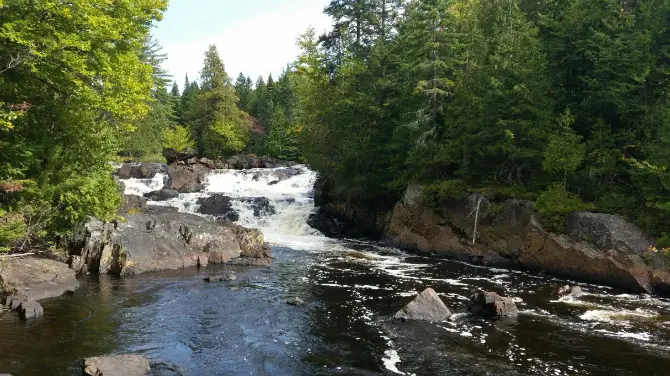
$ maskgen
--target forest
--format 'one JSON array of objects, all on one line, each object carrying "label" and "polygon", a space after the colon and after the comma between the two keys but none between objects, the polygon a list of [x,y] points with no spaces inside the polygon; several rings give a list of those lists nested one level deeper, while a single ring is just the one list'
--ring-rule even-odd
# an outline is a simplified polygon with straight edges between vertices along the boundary
[{"label": "forest", "polygon": [[511,198],[532,201],[549,228],[561,230],[566,214],[580,209],[624,215],[668,247],[670,238],[665,225],[670,219],[670,0],[333,0],[323,11],[332,18],[333,28],[322,34],[311,28],[296,40],[302,53],[277,77],[228,76],[223,61],[237,51],[219,51],[215,45],[205,51],[200,77],[187,77],[181,85],[160,68],[166,57],[150,32],[168,5],[166,0],[106,1],[100,0],[42,1],[0,0],[0,251],[40,244],[54,247],[67,237],[74,224],[90,216],[111,221],[121,198],[110,172],[114,161],[161,161],[162,148],[195,149],[201,155],[220,158],[241,152],[303,161],[331,182],[342,199],[371,206],[393,206],[409,184],[423,184],[427,202],[435,205],[471,193],[479,193],[494,202]]}]

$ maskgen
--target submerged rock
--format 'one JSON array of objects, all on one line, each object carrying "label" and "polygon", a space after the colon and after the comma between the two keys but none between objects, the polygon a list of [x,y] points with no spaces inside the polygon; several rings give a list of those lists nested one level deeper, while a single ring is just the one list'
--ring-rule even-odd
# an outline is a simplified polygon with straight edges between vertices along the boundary
[{"label": "submerged rock", "polygon": [[44,312],[43,308],[38,302],[31,300],[27,300],[22,302],[17,309],[20,317],[24,319],[32,319],[41,318]]},{"label": "submerged rock", "polygon": [[173,190],[163,188],[163,189],[158,190],[147,193],[144,194],[144,197],[152,201],[165,201],[179,197],[179,191]]},{"label": "submerged rock", "polygon": [[432,288],[427,288],[413,300],[394,315],[394,318],[403,320],[419,320],[433,322],[439,322],[444,321],[450,318],[452,314],[442,300]]},{"label": "submerged rock", "polygon": [[250,198],[243,199],[243,201],[250,204],[254,216],[257,217],[269,215],[272,215],[276,213],[274,206],[271,205],[269,199],[265,197],[256,197]]},{"label": "submerged rock", "polygon": [[512,317],[517,316],[519,312],[517,306],[511,298],[499,296],[497,293],[491,292],[479,292],[472,297],[468,304],[468,311],[476,317],[492,318],[503,317]]},{"label": "submerged rock", "polygon": [[567,285],[559,289],[559,295],[560,295],[564,296],[569,295],[575,298],[582,296],[584,293],[581,287],[577,286],[573,286]]},{"label": "submerged rock", "polygon": [[304,301],[301,298],[297,297],[292,297],[287,300],[287,304],[295,306],[299,306],[304,305]]},{"label": "submerged rock", "polygon": [[84,375],[91,376],[145,376],[151,369],[149,361],[144,357],[137,355],[118,355],[116,356],[109,356],[89,358],[84,360]]}]

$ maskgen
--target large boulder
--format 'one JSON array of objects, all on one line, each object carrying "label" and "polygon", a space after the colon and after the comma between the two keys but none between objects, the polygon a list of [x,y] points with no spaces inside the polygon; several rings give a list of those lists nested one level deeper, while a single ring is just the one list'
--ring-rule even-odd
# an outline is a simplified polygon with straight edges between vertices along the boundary
[{"label": "large boulder", "polygon": [[77,230],[71,245],[71,266],[79,273],[126,275],[138,274],[145,272],[205,265],[209,262],[218,263],[231,262],[240,257],[249,259],[249,263],[255,263],[258,254],[244,251],[256,245],[262,249],[265,243],[260,232],[250,239],[243,231],[254,231],[223,223],[219,223],[194,215],[174,211],[169,208],[152,208],[140,213],[123,215],[124,220],[113,223],[104,223],[94,220],[81,225]]},{"label": "large boulder", "polygon": [[433,322],[439,322],[444,321],[450,318],[452,314],[435,291],[431,288],[427,288],[413,300],[394,315],[394,318],[404,320],[419,320]]},{"label": "large boulder", "polygon": [[625,254],[639,255],[646,251],[654,242],[645,235],[639,228],[628,222],[619,216],[608,214],[584,212],[577,212],[570,215],[566,222],[566,234],[576,241],[586,241],[602,249],[609,250],[613,250]]},{"label": "large boulder", "polygon": [[173,190],[163,188],[159,190],[143,194],[145,198],[152,201],[165,201],[179,197],[179,191]]},{"label": "large boulder", "polygon": [[171,190],[175,190],[181,193],[191,193],[198,192],[203,190],[207,175],[211,171],[207,166],[199,164],[191,165],[185,165],[173,164],[168,166],[168,180],[166,185],[164,188]]},{"label": "large boulder", "polygon": [[165,164],[155,163],[123,163],[117,171],[117,174],[120,179],[128,179],[132,178],[139,179],[152,179],[159,173],[165,173],[167,168]]},{"label": "large boulder", "polygon": [[20,300],[27,301],[31,300],[36,301],[59,296],[69,292],[73,292],[79,288],[79,283],[76,278],[74,270],[69,269],[67,265],[61,262],[53,260],[38,258],[10,258],[0,262],[0,298],[10,296],[22,296]]},{"label": "large boulder", "polygon": [[237,264],[254,265],[266,265],[270,263],[272,258],[272,253],[271,248],[268,243],[264,241],[263,233],[257,229],[250,229],[237,225],[228,223],[226,225],[235,235],[240,247],[242,257],[231,261],[231,263]]},{"label": "large boulder", "polygon": [[162,153],[168,164],[172,164],[180,161],[184,161],[188,160],[197,156],[197,152],[192,149],[187,149],[183,151],[179,152],[177,150],[169,148],[165,148]]},{"label": "large boulder", "polygon": [[199,198],[196,202],[200,207],[198,208],[198,212],[203,214],[219,216],[224,216],[232,210],[232,200],[230,197],[220,194],[214,194],[207,197],[203,197]]},{"label": "large boulder", "polygon": [[516,305],[512,299],[507,297],[502,297],[493,292],[481,292],[474,295],[468,303],[468,311],[476,317],[490,318],[507,317],[511,317],[518,316],[519,311]]},{"label": "large boulder", "polygon": [[91,376],[145,376],[151,369],[149,361],[144,357],[137,355],[118,355],[116,356],[109,356],[88,358],[84,360],[84,375]]}]

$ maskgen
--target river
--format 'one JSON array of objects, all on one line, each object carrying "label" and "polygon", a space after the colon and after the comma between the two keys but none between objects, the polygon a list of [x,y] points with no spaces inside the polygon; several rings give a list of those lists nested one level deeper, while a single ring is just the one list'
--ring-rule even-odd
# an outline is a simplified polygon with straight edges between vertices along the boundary
[{"label": "river", "polygon": [[[161,205],[171,205],[188,212],[195,212],[197,198],[213,193],[223,193],[234,198],[233,207],[240,213],[240,225],[261,228],[273,246],[274,258],[272,266],[249,268],[219,266],[148,274],[129,278],[92,277],[82,280],[82,287],[74,294],[44,301],[45,318],[31,322],[20,321],[15,314],[0,313],[0,371],[20,376],[47,375],[80,375],[81,359],[87,356],[130,352],[143,354],[155,362],[164,362],[160,375],[603,375],[670,375],[670,300],[647,295],[631,294],[616,289],[512,270],[481,267],[453,261],[421,257],[364,241],[327,239],[305,223],[313,209],[312,188],[316,174],[301,166],[302,173],[273,185],[273,170],[217,171],[209,175],[205,193],[183,195]],[[456,314],[449,321],[436,324],[394,321],[390,317],[425,287],[433,287]],[[521,312],[519,318],[494,321],[474,319],[464,313],[468,296],[481,289],[514,298]],[[126,180],[127,193],[141,194],[162,187],[162,174],[150,181]],[[255,216],[248,197],[267,197],[276,211]],[[560,298],[555,291],[567,284],[581,286],[586,293],[578,298]],[[235,269],[237,281],[205,283],[203,277]],[[306,305],[294,307],[285,303],[292,295],[301,297]]]}]

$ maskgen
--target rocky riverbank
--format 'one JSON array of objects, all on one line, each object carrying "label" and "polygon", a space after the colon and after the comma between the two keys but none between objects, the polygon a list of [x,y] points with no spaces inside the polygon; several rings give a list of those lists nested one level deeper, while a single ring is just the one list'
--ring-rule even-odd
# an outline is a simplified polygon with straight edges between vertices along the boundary
[{"label": "rocky riverbank", "polygon": [[[316,203],[320,211],[312,219],[312,225],[329,224],[331,233],[348,236],[359,231],[369,236],[381,239],[385,243],[420,253],[453,258],[475,264],[531,270],[621,287],[637,292],[643,292],[670,295],[670,270],[659,253],[651,251],[654,241],[646,237],[640,229],[615,215],[581,212],[569,216],[563,234],[547,231],[530,203],[514,200],[492,204],[476,195],[449,202],[439,207],[432,207],[423,203],[421,186],[409,187],[401,201],[392,207],[372,208],[365,205],[337,201],[322,182],[317,184]],[[333,230],[332,223],[339,223],[340,227]]]},{"label": "rocky riverbank", "polygon": [[[126,179],[154,179],[159,173],[167,176],[164,187],[144,196],[124,195],[118,219],[112,222],[106,223],[93,219],[79,225],[70,241],[66,257],[40,258],[32,257],[8,258],[0,262],[0,301],[8,309],[17,311],[24,318],[39,318],[44,313],[38,301],[73,292],[80,286],[75,276],[85,274],[105,274],[125,276],[155,271],[196,267],[212,264],[267,265],[272,260],[271,250],[260,231],[236,225],[221,212],[218,220],[211,220],[200,216],[178,212],[176,208],[147,205],[148,200],[160,201],[176,197],[181,193],[202,191],[205,177],[212,169],[225,168],[244,169],[262,167],[286,167],[272,171],[273,178],[280,182],[300,172],[289,167],[295,163],[267,158],[236,156],[224,161],[213,161],[187,153],[178,153],[166,149],[165,155],[170,164],[150,163],[123,163],[114,174],[122,188]],[[258,212],[272,210],[267,203],[257,199]]]}]

